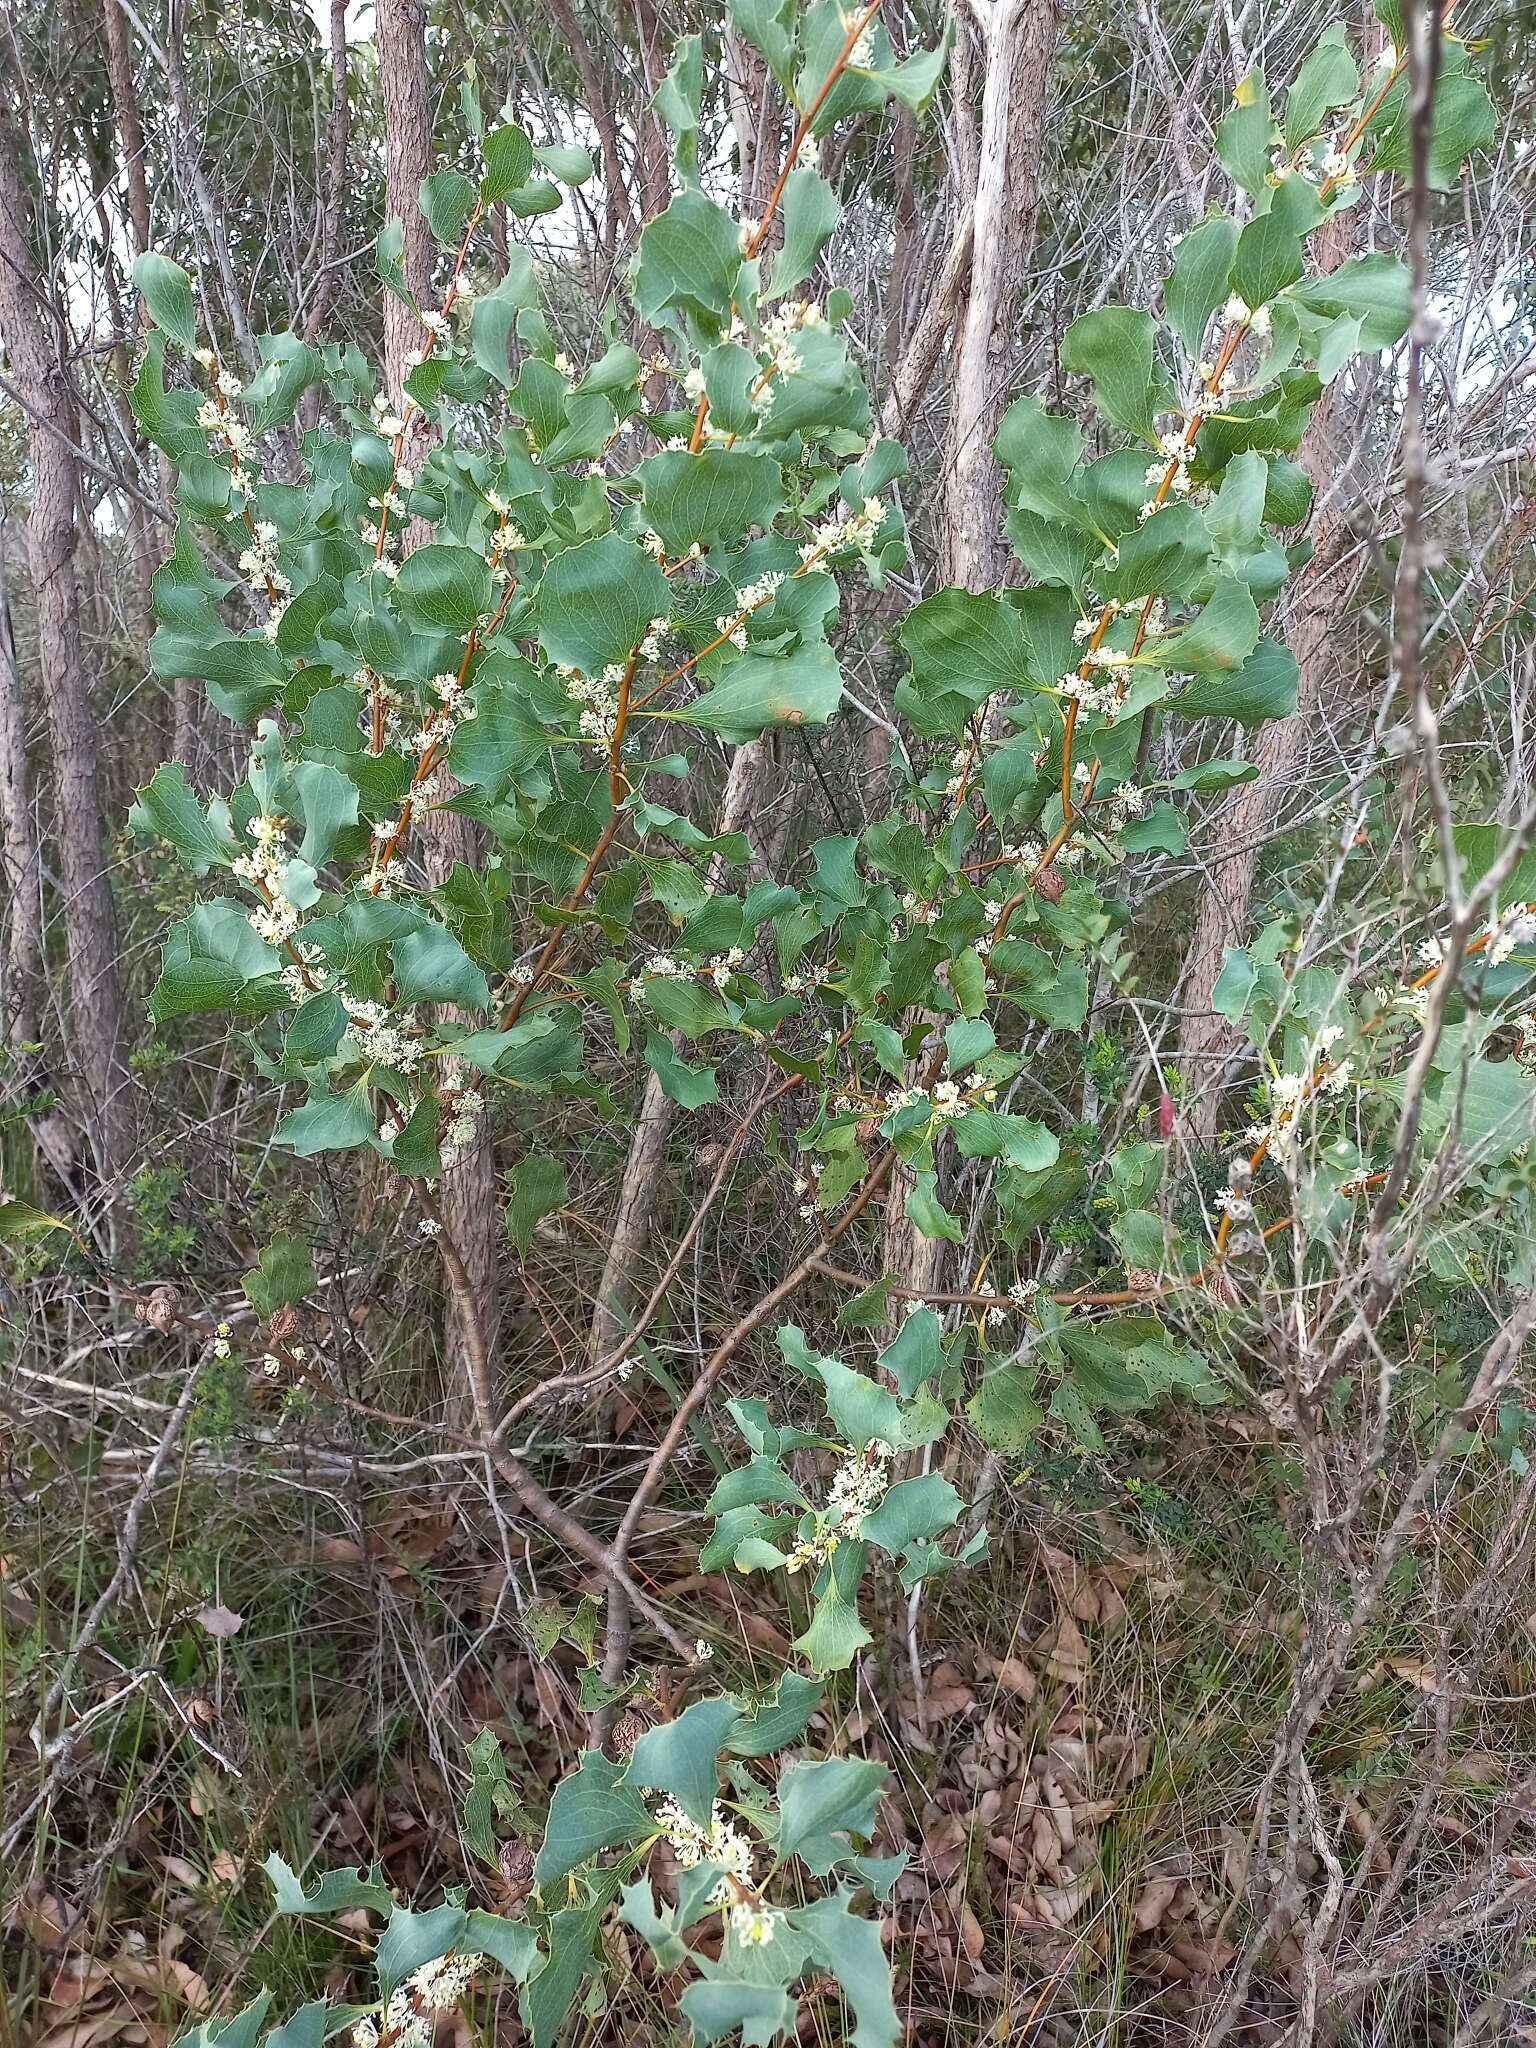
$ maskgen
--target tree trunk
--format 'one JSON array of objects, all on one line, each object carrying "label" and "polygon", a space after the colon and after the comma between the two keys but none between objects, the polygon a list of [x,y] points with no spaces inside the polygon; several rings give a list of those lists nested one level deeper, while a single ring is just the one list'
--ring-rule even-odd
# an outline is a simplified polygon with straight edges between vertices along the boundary
[{"label": "tree trunk", "polygon": [[312,344],[318,339],[336,291],[349,167],[350,113],[348,91],[347,0],[331,0],[329,15],[329,41],[331,102],[327,141],[327,181],[318,241],[319,274],[314,295],[304,321],[303,338]]},{"label": "tree trunk", "polygon": [[[618,1347],[629,1324],[639,1268],[652,1232],[674,1106],[653,1071],[648,1076],[623,1173],[589,1333],[589,1357],[595,1361]],[[767,740],[759,738],[736,748],[722,798],[717,831],[720,835],[741,830],[759,808],[768,764]],[[712,875],[711,886],[719,886],[718,877]]]},{"label": "tree trunk", "polygon": [[[1199,1144],[1213,1147],[1220,1124],[1223,1093],[1219,1070],[1238,1044],[1229,1026],[1210,1007],[1227,948],[1242,945],[1248,936],[1258,856],[1288,787],[1303,766],[1342,619],[1355,585],[1349,570],[1352,536],[1336,475],[1341,423],[1341,388],[1335,382],[1318,402],[1296,456],[1316,493],[1311,533],[1315,553],[1297,576],[1290,601],[1288,643],[1299,665],[1296,711],[1263,727],[1257,753],[1259,775],[1230,796],[1210,837],[1222,853],[1205,867],[1183,979],[1183,1023],[1177,1060],[1187,1073],[1190,1126]],[[1319,271],[1329,273],[1354,252],[1364,204],[1331,216],[1318,235]]]},{"label": "tree trunk", "polygon": [[[433,255],[431,236],[419,205],[420,186],[430,171],[431,145],[430,102],[425,39],[426,15],[424,0],[377,0],[376,31],[383,105],[386,166],[386,201],[389,214],[400,221],[405,235],[402,268],[406,284],[423,308],[429,306]],[[406,357],[421,346],[422,332],[414,313],[392,293],[384,294],[384,339],[386,383],[397,398],[408,372]]]},{"label": "tree trunk", "polygon": [[953,365],[950,428],[944,487],[943,556],[947,581],[974,590],[988,589],[1000,579],[1004,557],[1000,478],[992,445],[1006,398],[1022,284],[1032,250],[1039,205],[1041,151],[1048,107],[1047,87],[1057,32],[1056,0],[987,0],[973,6],[985,60],[980,139],[975,181],[969,295]]},{"label": "tree trunk", "polygon": [[[377,15],[378,52],[384,108],[387,206],[404,227],[403,275],[422,309],[432,306],[433,243],[419,204],[420,187],[431,168],[431,122],[424,0],[379,0]],[[494,1151],[482,1120],[481,1134],[443,1174],[440,1202],[445,1230],[463,1261],[473,1303],[460,1308],[455,1288],[449,1288],[444,1333],[449,1354],[458,1363],[470,1358],[474,1317],[494,1357],[497,1316],[497,1210]],[[442,884],[457,863],[478,866],[474,829],[469,820],[450,812],[429,809],[418,823],[423,855],[431,883]],[[421,345],[424,333],[412,310],[388,293],[384,313],[385,382],[398,406],[412,355]],[[410,461],[417,465],[424,451],[425,423],[418,412],[416,434],[409,446]],[[467,1374],[455,1386],[453,1404],[470,1413]],[[407,528],[402,540],[405,553],[419,542],[421,533]],[[467,1084],[474,1076],[459,1073],[443,1076],[455,1086]]]},{"label": "tree trunk", "polygon": [[36,288],[31,249],[32,213],[22,179],[11,115],[0,111],[0,323],[13,379],[27,411],[31,502],[28,530],[43,693],[51,743],[56,857],[71,995],[71,1037],[81,1085],[81,1106],[100,1178],[109,1186],[119,1186],[131,1167],[135,1141],[134,1098],[124,1053],[117,982],[113,903],[103,860],[96,729],[82,663],[75,568],[78,421],[55,312]]}]

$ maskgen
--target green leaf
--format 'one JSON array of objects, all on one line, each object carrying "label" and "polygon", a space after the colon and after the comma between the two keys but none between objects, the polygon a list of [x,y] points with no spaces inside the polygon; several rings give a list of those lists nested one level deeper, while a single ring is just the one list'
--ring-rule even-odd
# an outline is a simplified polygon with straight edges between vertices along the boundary
[{"label": "green leaf", "polygon": [[812,275],[819,257],[837,227],[841,211],[834,189],[813,170],[805,167],[791,172],[783,199],[784,242],[773,261],[772,290],[775,295],[783,294]]},{"label": "green leaf", "polygon": [[475,549],[449,543],[432,543],[416,549],[403,562],[395,587],[402,606],[422,623],[465,635],[492,609],[493,577],[489,565]]},{"label": "green leaf", "polygon": [[718,1100],[715,1070],[712,1066],[693,1067],[679,1057],[669,1038],[661,1032],[650,1032],[645,1042],[644,1057],[655,1073],[665,1095],[685,1109],[692,1111]]},{"label": "green leaf", "polygon": [[367,1083],[361,1082],[340,1093],[322,1093],[283,1116],[272,1134],[278,1143],[288,1145],[300,1157],[310,1157],[325,1152],[349,1149],[369,1142],[376,1132]]},{"label": "green leaf", "polygon": [[915,1542],[935,1537],[957,1521],[966,1503],[951,1483],[938,1473],[929,1473],[895,1483],[874,1510],[864,1517],[860,1533],[862,1540],[873,1543],[897,1556]]},{"label": "green leaf", "polygon": [[627,1765],[613,1762],[597,1751],[584,1751],[578,1768],[557,1785],[550,1804],[544,1842],[536,1858],[534,1876],[541,1890],[605,1848],[636,1843],[659,1831],[636,1787],[624,1783]]},{"label": "green leaf", "polygon": [[196,345],[196,319],[191,279],[182,267],[157,252],[147,251],[138,256],[133,266],[132,279],[155,323],[172,340],[190,353]]},{"label": "green leaf", "polygon": [[1287,151],[1294,154],[1301,146],[1319,133],[1327,114],[1352,102],[1359,88],[1359,71],[1346,45],[1344,24],[1335,22],[1325,30],[1319,42],[1304,61],[1287,96],[1284,121],[1284,138]]},{"label": "green leaf", "polygon": [[1204,339],[1212,314],[1223,304],[1231,288],[1229,281],[1239,234],[1237,223],[1224,215],[1201,223],[1181,238],[1165,287],[1165,303],[1170,324],[1192,358],[1202,356]]},{"label": "green leaf", "polygon": [[991,1449],[1007,1455],[1029,1454],[1044,1414],[1034,1393],[1034,1373],[1026,1367],[1011,1361],[987,1367],[971,1400],[966,1405],[966,1414],[984,1443]]},{"label": "green leaf", "polygon": [[1270,167],[1270,151],[1274,136],[1274,124],[1262,74],[1255,70],[1238,84],[1235,110],[1224,119],[1217,131],[1217,154],[1237,185],[1251,196],[1257,197],[1266,190]]},{"label": "green leaf", "polygon": [[1188,843],[1187,829],[1178,811],[1165,801],[1153,805],[1144,816],[1132,819],[1121,829],[1120,838],[1125,851],[1134,853],[1156,851],[1176,854],[1184,851]]},{"label": "green leaf", "polygon": [[187,782],[184,767],[175,761],[160,765],[150,783],[141,790],[127,816],[130,829],[140,837],[161,839],[172,845],[189,871],[199,877],[215,867],[228,868],[240,850],[231,830],[227,806],[218,798],[206,810]]},{"label": "green leaf", "polygon": [[1359,346],[1367,352],[1391,347],[1407,333],[1412,311],[1411,277],[1405,265],[1387,253],[1376,253],[1347,260],[1331,273],[1297,284],[1288,296],[1311,310],[1328,315],[1352,315],[1360,319]]},{"label": "green leaf", "polygon": [[466,1747],[471,1770],[471,1787],[464,1800],[462,1833],[465,1844],[487,1864],[497,1867],[499,1843],[492,1821],[495,1816],[511,1821],[519,1812],[521,1801],[509,1782],[501,1746],[494,1729],[485,1726]]},{"label": "green leaf", "polygon": [[738,1701],[742,1712],[725,1745],[726,1753],[734,1757],[751,1758],[772,1754],[800,1737],[826,1693],[824,1683],[787,1670],[774,1687],[762,1694]]},{"label": "green leaf", "polygon": [[480,197],[486,205],[505,199],[513,190],[527,183],[533,172],[534,154],[528,135],[517,124],[507,123],[487,133],[483,140],[482,149],[485,168],[480,185]]},{"label": "green leaf", "polygon": [[636,1742],[631,1759],[630,1782],[638,1789],[671,1794],[700,1829],[708,1831],[718,1784],[718,1756],[740,1713],[734,1702],[724,1697],[697,1701],[677,1718],[646,1730]]},{"label": "green leaf", "polygon": [[646,518],[674,556],[685,553],[695,542],[707,547],[738,539],[750,526],[769,530],[783,508],[783,480],[779,462],[766,455],[708,446],[693,454],[678,450],[647,458],[637,466]]},{"label": "green leaf", "polygon": [[1155,357],[1156,326],[1150,315],[1137,309],[1110,306],[1086,314],[1071,323],[1062,339],[1060,358],[1064,369],[1088,375],[1093,380],[1095,405],[1105,418],[1125,431],[1150,442],[1156,441],[1155,415],[1177,409],[1177,396]]},{"label": "green leaf", "polygon": [[[1436,92],[1428,169],[1432,189],[1451,190],[1457,182],[1462,164],[1475,151],[1489,147],[1495,137],[1496,119],[1492,102],[1481,82],[1462,70],[1451,70],[1448,65]],[[1367,139],[1375,148],[1365,169],[1370,172],[1392,171],[1407,177],[1412,159],[1410,98],[1404,80],[1393,90],[1372,122]]]},{"label": "green leaf", "polygon": [[968,712],[976,709],[998,691],[1053,687],[1063,670],[1059,665],[1047,672],[1026,614],[995,596],[949,588],[913,608],[902,625],[900,639],[912,663],[912,686],[926,698],[957,697]]},{"label": "green leaf", "polygon": [[1060,1153],[1056,1136],[1045,1125],[1028,1118],[973,1106],[953,1126],[958,1151],[965,1157],[1001,1158],[1011,1165],[1038,1172],[1055,1164]]},{"label": "green leaf", "polygon": [[819,1899],[809,1906],[796,1909],[791,1918],[795,1929],[810,1936],[814,1955],[835,1978],[853,2011],[852,2048],[895,2048],[903,2029],[892,1998],[891,1973],[878,1922],[855,1915],[851,1910],[852,1891],[842,1888],[835,1896]]},{"label": "green leaf", "polygon": [[654,322],[673,310],[688,310],[713,333],[729,318],[742,265],[737,224],[729,213],[696,190],[680,193],[642,232],[634,279],[637,307],[643,320]]},{"label": "green leaf", "polygon": [[923,1305],[906,1305],[896,1339],[880,1354],[879,1365],[895,1379],[903,1399],[911,1399],[925,1381],[939,1373],[944,1364],[941,1321],[933,1310]]},{"label": "green leaf", "polygon": [[833,1358],[816,1359],[811,1368],[824,1385],[828,1413],[847,1442],[860,1451],[876,1440],[898,1444],[902,1430],[902,1412],[896,1397],[872,1379]]},{"label": "green leaf", "polygon": [[803,647],[786,656],[741,653],[722,670],[713,688],[673,714],[687,723],[704,726],[730,742],[747,742],[773,726],[825,724],[836,712],[842,696],[842,675],[832,649],[820,643]]},{"label": "green leaf", "polygon": [[318,1287],[319,1283],[308,1241],[292,1232],[280,1231],[258,1255],[257,1269],[244,1275],[242,1286],[247,1298],[260,1317],[267,1320],[282,1307],[297,1304]]},{"label": "green leaf", "polygon": [[810,1623],[793,1645],[819,1674],[846,1669],[874,1637],[861,1621],[858,1608],[858,1589],[867,1552],[862,1542],[844,1540],[823,1571],[823,1582],[815,1595]]},{"label": "green leaf", "polygon": [[510,344],[516,332],[518,316],[526,308],[535,305],[537,292],[531,259],[525,250],[514,248],[509,251],[508,272],[493,288],[476,298],[470,317],[470,347],[474,362],[506,388],[513,382],[509,364]]},{"label": "green leaf", "polygon": [[228,1010],[257,1016],[288,1005],[290,998],[278,976],[283,957],[257,937],[240,905],[227,899],[201,904],[168,937],[162,955],[162,972],[150,999],[150,1014],[157,1023],[188,1014]]},{"label": "green leaf", "polygon": [[424,180],[419,190],[419,206],[435,239],[446,248],[457,248],[462,238],[467,220],[476,196],[475,182],[461,172],[449,169],[433,173]]},{"label": "green leaf", "polygon": [[534,159],[567,186],[578,187],[592,178],[595,168],[592,157],[586,149],[578,145],[557,143],[543,143],[535,146],[533,152]]},{"label": "green leaf", "polygon": [[1238,240],[1230,277],[1231,289],[1253,309],[1266,306],[1280,291],[1303,275],[1301,235],[1279,212],[1273,210],[1249,222],[1243,229]]},{"label": "green leaf", "polygon": [[638,544],[611,533],[564,550],[549,563],[538,592],[539,638],[550,658],[595,677],[609,664],[625,661],[649,631],[653,620],[669,615],[671,588],[654,558]]},{"label": "green leaf", "polygon": [[66,1220],[47,1214],[22,1200],[0,1200],[0,1243],[21,1243],[60,1229],[73,1236],[72,1226]]},{"label": "green leaf", "polygon": [[467,953],[458,939],[444,925],[425,923],[393,944],[393,957],[397,994],[401,1002],[456,1003],[481,1010],[489,1006],[489,991],[484,971]]},{"label": "green leaf", "polygon": [[1192,622],[1148,644],[1140,660],[1155,666],[1213,674],[1239,671],[1259,641],[1258,613],[1246,584],[1227,570],[1213,578],[1211,598]]},{"label": "green leaf", "polygon": [[374,262],[375,272],[395,297],[414,309],[415,300],[404,278],[403,264],[405,236],[403,223],[397,219],[389,219],[375,239]]},{"label": "green leaf", "polygon": [[776,2040],[788,2041],[794,2037],[798,2007],[794,1998],[778,1986],[713,1977],[690,1983],[682,1992],[678,2003],[690,2026],[693,2042],[707,2045],[740,2028],[744,2048],[767,2048]]},{"label": "green leaf", "polygon": [[280,1856],[273,1852],[261,1865],[274,1886],[274,1909],[281,1914],[320,1914],[364,1909],[389,1915],[396,1903],[377,1864],[365,1874],[361,1869],[338,1869],[324,1873],[313,1891],[305,1892],[302,1880]]},{"label": "green leaf", "polygon": [[253,2048],[271,2001],[271,1991],[263,1989],[249,2005],[227,2021],[205,2020],[190,2032],[179,2036],[172,2042],[171,2048]]},{"label": "green leaf", "polygon": [[520,1161],[510,1176],[510,1196],[505,1217],[507,1230],[521,1258],[526,1260],[538,1224],[544,1217],[564,1208],[568,1199],[568,1183],[565,1167],[550,1155],[530,1154]]},{"label": "green leaf", "polygon": [[1257,779],[1259,771],[1257,764],[1240,760],[1210,760],[1194,764],[1176,774],[1168,785],[1173,788],[1208,792],[1221,790]]},{"label": "green leaf", "polygon": [[797,1855],[815,1876],[824,1877],[852,1851],[850,1835],[873,1836],[877,1822],[878,1801],[889,1774],[882,1764],[839,1758],[810,1763],[794,1761],[786,1766],[779,1779],[780,1822],[778,1844],[781,1856]]},{"label": "green leaf", "polygon": [[1210,674],[1196,678],[1173,702],[1172,708],[1187,717],[1214,716],[1235,719],[1245,727],[1254,727],[1269,719],[1287,716],[1295,709],[1298,677],[1297,661],[1289,649],[1271,639],[1260,639],[1248,658],[1230,675]]}]

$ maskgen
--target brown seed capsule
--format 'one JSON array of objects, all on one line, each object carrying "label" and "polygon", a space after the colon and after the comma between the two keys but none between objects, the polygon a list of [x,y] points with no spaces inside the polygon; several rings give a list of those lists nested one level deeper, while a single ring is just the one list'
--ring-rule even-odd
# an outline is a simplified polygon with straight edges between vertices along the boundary
[{"label": "brown seed capsule", "polygon": [[534,1855],[531,1845],[519,1838],[513,1838],[501,1843],[498,1853],[499,1868],[508,1897],[508,1903],[516,1903],[527,1897],[533,1889]]},{"label": "brown seed capsule", "polygon": [[284,1305],[275,1311],[268,1321],[268,1330],[271,1338],[282,1342],[298,1333],[300,1326],[299,1310],[294,1305]]},{"label": "brown seed capsule", "polygon": [[1037,894],[1050,903],[1059,903],[1064,895],[1066,885],[1064,877],[1054,868],[1042,868],[1032,876],[1032,886]]},{"label": "brown seed capsule", "polygon": [[134,1314],[137,1321],[163,1334],[175,1327],[180,1312],[181,1298],[178,1289],[167,1284],[155,1288],[147,1299],[135,1303]]},{"label": "brown seed capsule", "polygon": [[627,1757],[632,1754],[636,1744],[651,1724],[646,1715],[634,1707],[630,1707],[620,1714],[614,1725],[612,1739],[615,1752],[620,1757]]}]

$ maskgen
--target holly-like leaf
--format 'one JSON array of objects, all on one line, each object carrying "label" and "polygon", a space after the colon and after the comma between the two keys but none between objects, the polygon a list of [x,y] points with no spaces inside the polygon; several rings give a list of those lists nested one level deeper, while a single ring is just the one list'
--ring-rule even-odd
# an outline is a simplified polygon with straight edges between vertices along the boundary
[{"label": "holly-like leaf", "polygon": [[714,687],[674,714],[686,722],[706,727],[728,742],[746,742],[774,726],[824,724],[835,714],[842,697],[842,675],[832,649],[818,642],[782,656],[741,653],[722,670]]},{"label": "holly-like leaf", "polygon": [[1137,309],[1110,306],[1082,315],[1067,328],[1060,347],[1063,368],[1090,376],[1093,383],[1095,404],[1104,417],[1122,430],[1148,442],[1156,442],[1156,414],[1177,409],[1177,395],[1155,357],[1156,326],[1150,315]]},{"label": "holly-like leaf", "polygon": [[183,349],[191,353],[196,345],[196,319],[191,278],[182,267],[158,252],[146,251],[137,258],[133,266],[132,279],[156,325]]},{"label": "holly-like leaf", "polygon": [[781,1773],[779,1784],[779,1849],[782,1856],[797,1855],[814,1875],[823,1877],[852,1852],[851,1835],[870,1837],[875,1831],[879,1798],[889,1774],[883,1765],[853,1759],[839,1758],[810,1763],[790,1762]]},{"label": "holly-like leaf", "polygon": [[561,551],[548,565],[538,592],[538,635],[550,659],[597,677],[607,665],[625,661],[649,631],[654,619],[667,617],[671,601],[670,586],[654,558],[638,544],[612,533]]},{"label": "holly-like leaf", "polygon": [[510,1175],[510,1197],[506,1210],[506,1227],[521,1259],[526,1259],[538,1225],[544,1217],[564,1208],[568,1198],[568,1183],[565,1169],[558,1160],[548,1155],[530,1154],[518,1163]]},{"label": "holly-like leaf", "polygon": [[697,1701],[676,1718],[646,1730],[636,1742],[631,1758],[630,1781],[635,1787],[671,1795],[701,1830],[708,1830],[718,1783],[718,1756],[739,1716],[737,1705],[726,1697]]},{"label": "holly-like leaf", "polygon": [[659,1831],[636,1786],[624,1782],[628,1765],[613,1762],[597,1751],[584,1752],[577,1770],[559,1782],[551,1800],[544,1841],[535,1862],[535,1881],[542,1889],[607,1847],[634,1844]]}]

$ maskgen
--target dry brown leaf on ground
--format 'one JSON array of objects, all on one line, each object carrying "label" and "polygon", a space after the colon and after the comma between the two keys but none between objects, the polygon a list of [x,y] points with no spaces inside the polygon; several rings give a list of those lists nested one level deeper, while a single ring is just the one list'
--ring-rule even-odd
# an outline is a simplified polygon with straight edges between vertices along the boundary
[{"label": "dry brown leaf on ground", "polygon": [[1073,1615],[1063,1610],[1055,1623],[1037,1639],[1035,1650],[1046,1676],[1059,1684],[1076,1686],[1084,1684],[1089,1676],[1091,1661],[1088,1645]]}]

